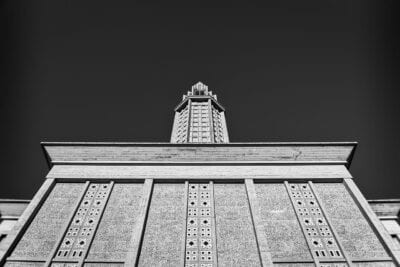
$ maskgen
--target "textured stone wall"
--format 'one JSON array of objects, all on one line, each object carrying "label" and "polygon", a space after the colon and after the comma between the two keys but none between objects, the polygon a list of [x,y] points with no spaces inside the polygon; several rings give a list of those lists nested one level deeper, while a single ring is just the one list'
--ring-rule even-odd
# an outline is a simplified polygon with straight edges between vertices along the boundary
[{"label": "textured stone wall", "polygon": [[[218,266],[261,266],[260,257],[256,242],[263,242],[274,266],[287,267],[314,266],[309,247],[318,246],[314,241],[333,239],[337,243],[334,248],[343,252],[341,256],[334,259],[317,257],[323,266],[343,266],[346,259],[352,260],[355,266],[375,266],[379,267],[394,266],[389,255],[345,185],[341,183],[298,183],[294,181],[270,183],[251,183],[251,194],[246,192],[246,187],[243,183],[199,182],[195,180],[187,183],[163,183],[159,181],[154,184],[139,257],[139,266],[183,266],[188,250],[188,237],[193,238],[188,232],[190,220],[194,218],[201,224],[205,218],[211,220],[211,236],[207,236],[212,244],[212,256],[217,254]],[[143,200],[143,183],[124,183],[114,183],[103,213],[86,259],[85,267],[115,267],[123,265],[134,234],[140,236],[137,223],[144,214],[139,210],[145,208]],[[54,187],[11,254],[10,258],[20,262],[6,262],[6,267],[35,267],[44,266],[44,261],[48,259],[80,198],[84,189],[84,183],[56,183]],[[315,227],[324,228],[329,228],[329,237],[313,235],[307,228]],[[208,215],[201,215],[202,209],[196,205],[191,207],[190,201],[198,201],[207,200]],[[257,231],[257,241],[249,204],[249,196],[252,196],[252,212],[261,226]],[[192,190],[190,186],[207,186],[207,189]],[[206,267],[216,266],[213,256],[213,261],[207,262]],[[315,223],[308,227],[308,218]],[[201,244],[203,236],[199,235],[198,244]],[[305,206],[300,207],[299,201],[306,202]],[[203,255],[204,249],[198,251],[197,255]],[[34,259],[41,262],[27,262]],[[202,233],[200,228],[196,233]],[[60,263],[65,267],[70,265]]]},{"label": "textured stone wall", "polygon": [[388,255],[372,229],[343,184],[339,183],[315,183],[316,192],[320,197],[325,207],[327,215],[338,235],[340,240],[342,243],[345,250],[352,259],[363,260],[372,260],[375,258],[387,258]]},{"label": "textured stone wall", "polygon": [[[20,241],[18,243],[14,251],[12,252],[11,257],[27,257],[45,260],[49,255],[55,245],[64,225],[72,212],[79,197],[84,187],[84,183],[57,183],[30,225]],[[19,266],[17,265],[8,265],[11,266]]]},{"label": "textured stone wall", "polygon": [[89,251],[88,260],[109,260],[122,261],[125,259],[127,251],[133,232],[139,210],[139,205],[142,195],[143,184],[136,184],[116,183],[114,187],[100,223],[94,239]]},{"label": "textured stone wall", "polygon": [[254,230],[252,223],[247,195],[244,184],[214,184],[214,198],[216,222],[217,244],[218,266],[261,266]]},{"label": "textured stone wall", "polygon": [[260,207],[261,219],[273,261],[285,261],[289,262],[304,261],[312,261],[311,255],[290,200],[284,184],[256,184],[256,192]]},{"label": "textured stone wall", "polygon": [[186,222],[186,211],[185,207],[186,197],[186,189],[185,184],[181,183],[177,184],[162,184],[154,183],[153,193],[150,205],[146,228],[139,261],[139,266],[182,266],[184,258],[184,249]]}]

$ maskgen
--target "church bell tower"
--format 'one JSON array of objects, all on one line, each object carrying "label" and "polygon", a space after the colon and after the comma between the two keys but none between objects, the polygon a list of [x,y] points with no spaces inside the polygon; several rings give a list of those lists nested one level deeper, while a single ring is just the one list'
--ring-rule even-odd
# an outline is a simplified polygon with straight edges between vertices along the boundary
[{"label": "church bell tower", "polygon": [[216,95],[209,91],[207,86],[201,82],[199,82],[192,86],[191,91],[188,91],[186,95],[183,95],[183,100],[175,109],[175,115],[171,137],[171,143],[228,143],[229,140],[224,111],[224,108],[218,103]]}]

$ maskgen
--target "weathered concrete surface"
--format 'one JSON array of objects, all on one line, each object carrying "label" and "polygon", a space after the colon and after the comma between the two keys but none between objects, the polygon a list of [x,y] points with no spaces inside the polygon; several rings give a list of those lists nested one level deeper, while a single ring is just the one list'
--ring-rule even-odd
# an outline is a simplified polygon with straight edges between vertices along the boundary
[{"label": "weathered concrete surface", "polygon": [[348,252],[351,258],[360,260],[365,259],[373,260],[375,258],[388,258],[389,256],[361,212],[343,184],[339,183],[315,183],[316,192],[320,197],[326,209],[327,215],[332,224],[332,226],[337,232],[346,252]]},{"label": "weathered concrete surface", "polygon": [[58,238],[66,221],[75,207],[76,202],[84,187],[84,183],[57,183],[54,188],[42,206],[20,241],[18,243],[11,255],[13,257],[28,257],[46,260],[56,243]]},{"label": "weathered concrete surface", "polygon": [[285,261],[289,262],[304,261],[312,261],[311,255],[289,197],[284,184],[280,183],[278,184],[255,184],[258,201],[259,201],[261,210],[260,212],[265,233],[266,234],[273,261]]},{"label": "weathered concrete surface", "polygon": [[139,262],[139,266],[182,266],[184,258],[184,243],[186,224],[186,214],[185,205],[186,199],[185,186],[183,183],[175,184],[159,184],[155,183],[153,190],[153,194],[150,206]]},{"label": "weathered concrete surface", "polygon": [[107,260],[124,261],[136,221],[139,210],[138,210],[140,199],[141,201],[143,184],[123,183],[122,184],[116,183],[114,187],[100,223],[94,239],[89,251],[87,259],[102,260]]},{"label": "weathered concrete surface", "polygon": [[244,184],[215,184],[214,189],[216,225],[218,262],[219,266],[261,266],[259,255],[256,242],[255,235],[250,213],[249,206]]}]

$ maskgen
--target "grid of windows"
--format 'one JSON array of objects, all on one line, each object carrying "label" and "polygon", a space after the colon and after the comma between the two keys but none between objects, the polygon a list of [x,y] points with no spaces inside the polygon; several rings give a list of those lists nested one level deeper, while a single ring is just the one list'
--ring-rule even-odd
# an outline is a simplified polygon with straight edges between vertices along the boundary
[{"label": "grid of windows", "polygon": [[192,102],[191,113],[190,127],[190,131],[189,142],[202,143],[211,142],[210,125],[209,109],[208,102]]},{"label": "grid of windows", "polygon": [[229,142],[225,121],[224,112],[219,109],[210,99],[192,99],[184,104],[187,104],[178,111],[176,110],[173,130],[171,140],[174,143],[224,143]]}]

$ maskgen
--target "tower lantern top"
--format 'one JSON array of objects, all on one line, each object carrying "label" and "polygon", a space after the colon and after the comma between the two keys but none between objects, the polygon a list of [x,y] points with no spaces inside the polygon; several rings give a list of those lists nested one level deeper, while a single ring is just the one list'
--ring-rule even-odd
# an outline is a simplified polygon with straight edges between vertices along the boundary
[{"label": "tower lantern top", "polygon": [[217,100],[217,96],[210,91],[208,90],[208,86],[203,83],[199,81],[191,87],[191,91],[188,91],[186,95],[183,96],[183,100],[184,99],[187,97],[192,97],[190,96],[198,97],[205,96],[209,96]]},{"label": "tower lantern top", "polygon": [[202,83],[203,82],[200,82],[196,83],[196,84],[192,86],[192,95],[207,95],[208,93],[208,86]]}]

